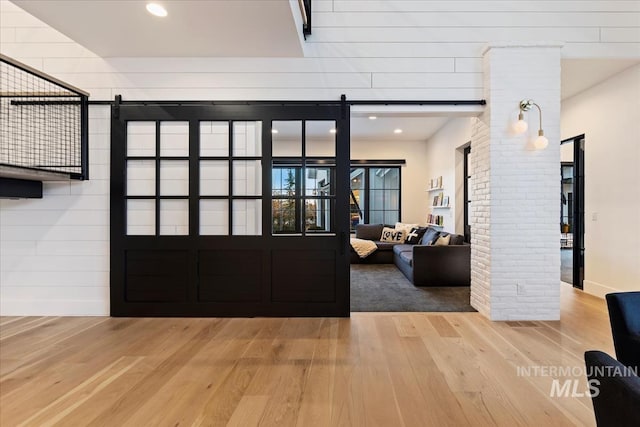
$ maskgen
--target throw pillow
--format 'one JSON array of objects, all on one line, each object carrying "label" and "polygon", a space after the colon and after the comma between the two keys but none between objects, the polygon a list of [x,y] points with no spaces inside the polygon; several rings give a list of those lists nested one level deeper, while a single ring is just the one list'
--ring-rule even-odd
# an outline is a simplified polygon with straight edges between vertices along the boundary
[{"label": "throw pillow", "polygon": [[423,227],[413,227],[409,233],[406,238],[405,243],[410,244],[417,244],[422,240],[423,236],[427,230],[427,228]]},{"label": "throw pillow", "polygon": [[434,242],[439,236],[439,232],[435,229],[431,227],[428,227],[426,231],[422,238],[421,243],[423,245],[432,245]]},{"label": "throw pillow", "polygon": [[404,223],[398,222],[395,225],[395,229],[398,230],[403,230],[404,232],[405,238],[406,238],[413,228],[419,226],[419,224],[408,224]]},{"label": "throw pillow", "polygon": [[405,238],[405,234],[403,230],[397,230],[392,228],[384,227],[379,241],[385,242],[394,243],[403,243]]},{"label": "throw pillow", "polygon": [[450,243],[448,244],[453,245],[462,245],[464,242],[464,236],[456,234],[451,234]]},{"label": "throw pillow", "polygon": [[449,245],[451,235],[447,235],[445,236],[440,236],[436,241],[434,244],[434,246],[444,246]]}]

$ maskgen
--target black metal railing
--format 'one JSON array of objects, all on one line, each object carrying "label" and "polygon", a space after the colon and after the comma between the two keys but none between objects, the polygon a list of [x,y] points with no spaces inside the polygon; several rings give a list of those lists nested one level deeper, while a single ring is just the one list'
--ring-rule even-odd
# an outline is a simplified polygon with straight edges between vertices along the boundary
[{"label": "black metal railing", "polygon": [[88,180],[88,93],[67,84],[4,55],[0,54],[0,166],[43,172],[51,172],[67,175],[73,179]]},{"label": "black metal railing", "polygon": [[309,35],[311,35],[312,25],[311,0],[299,0],[299,3],[303,21],[303,34],[305,38]]}]

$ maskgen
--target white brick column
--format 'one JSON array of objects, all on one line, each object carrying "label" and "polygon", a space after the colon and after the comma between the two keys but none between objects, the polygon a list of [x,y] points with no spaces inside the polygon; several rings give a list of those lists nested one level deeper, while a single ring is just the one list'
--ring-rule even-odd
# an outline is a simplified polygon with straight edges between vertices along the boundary
[{"label": "white brick column", "polygon": [[[472,241],[471,260],[471,305],[491,320],[558,320],[560,313],[560,231],[559,226],[560,204],[560,45],[547,43],[513,44],[491,44],[484,53],[484,84],[487,107],[472,129],[471,174],[471,192],[472,208],[470,217]],[[534,150],[531,142],[536,138],[539,125],[538,111],[534,108],[524,115],[530,127],[525,134],[518,135],[513,132],[513,124],[517,119],[521,99],[532,99],[542,108],[543,128],[550,145],[544,150]]]}]

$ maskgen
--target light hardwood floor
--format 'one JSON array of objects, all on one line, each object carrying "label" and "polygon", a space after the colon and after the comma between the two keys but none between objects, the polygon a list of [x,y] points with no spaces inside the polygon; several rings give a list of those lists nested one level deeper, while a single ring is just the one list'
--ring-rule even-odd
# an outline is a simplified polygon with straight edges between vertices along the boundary
[{"label": "light hardwood floor", "polygon": [[[321,318],[276,319],[197,319],[0,317],[0,425],[4,427],[21,425],[100,426],[253,426],[534,426],[595,425],[589,397],[550,397],[552,377],[518,375],[518,367],[541,366],[583,367],[583,350],[598,349],[613,353],[605,302],[563,285],[561,322],[491,322],[476,313],[356,313],[349,319]],[[580,377],[580,391],[586,389],[586,381]]]}]

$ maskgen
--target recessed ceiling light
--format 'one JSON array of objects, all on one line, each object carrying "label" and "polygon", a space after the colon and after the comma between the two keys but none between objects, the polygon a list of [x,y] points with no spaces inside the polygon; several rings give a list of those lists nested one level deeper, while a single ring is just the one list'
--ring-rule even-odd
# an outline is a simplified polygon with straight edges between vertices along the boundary
[{"label": "recessed ceiling light", "polygon": [[394,130],[394,133],[396,134],[400,134],[404,131],[402,129],[398,128]]},{"label": "recessed ceiling light", "polygon": [[370,115],[368,118],[371,120],[376,120],[377,118],[378,117],[374,115]]},{"label": "recessed ceiling light", "polygon": [[279,131],[278,130],[274,128],[274,129],[271,130],[271,133],[274,134],[278,134]]},{"label": "recessed ceiling light", "polygon": [[337,131],[334,127],[332,130],[331,128],[329,132],[332,134],[335,134]]},{"label": "recessed ceiling light", "polygon": [[153,15],[155,16],[162,17],[166,17],[168,14],[167,10],[162,6],[160,4],[154,3],[148,3],[146,6],[147,11]]}]

